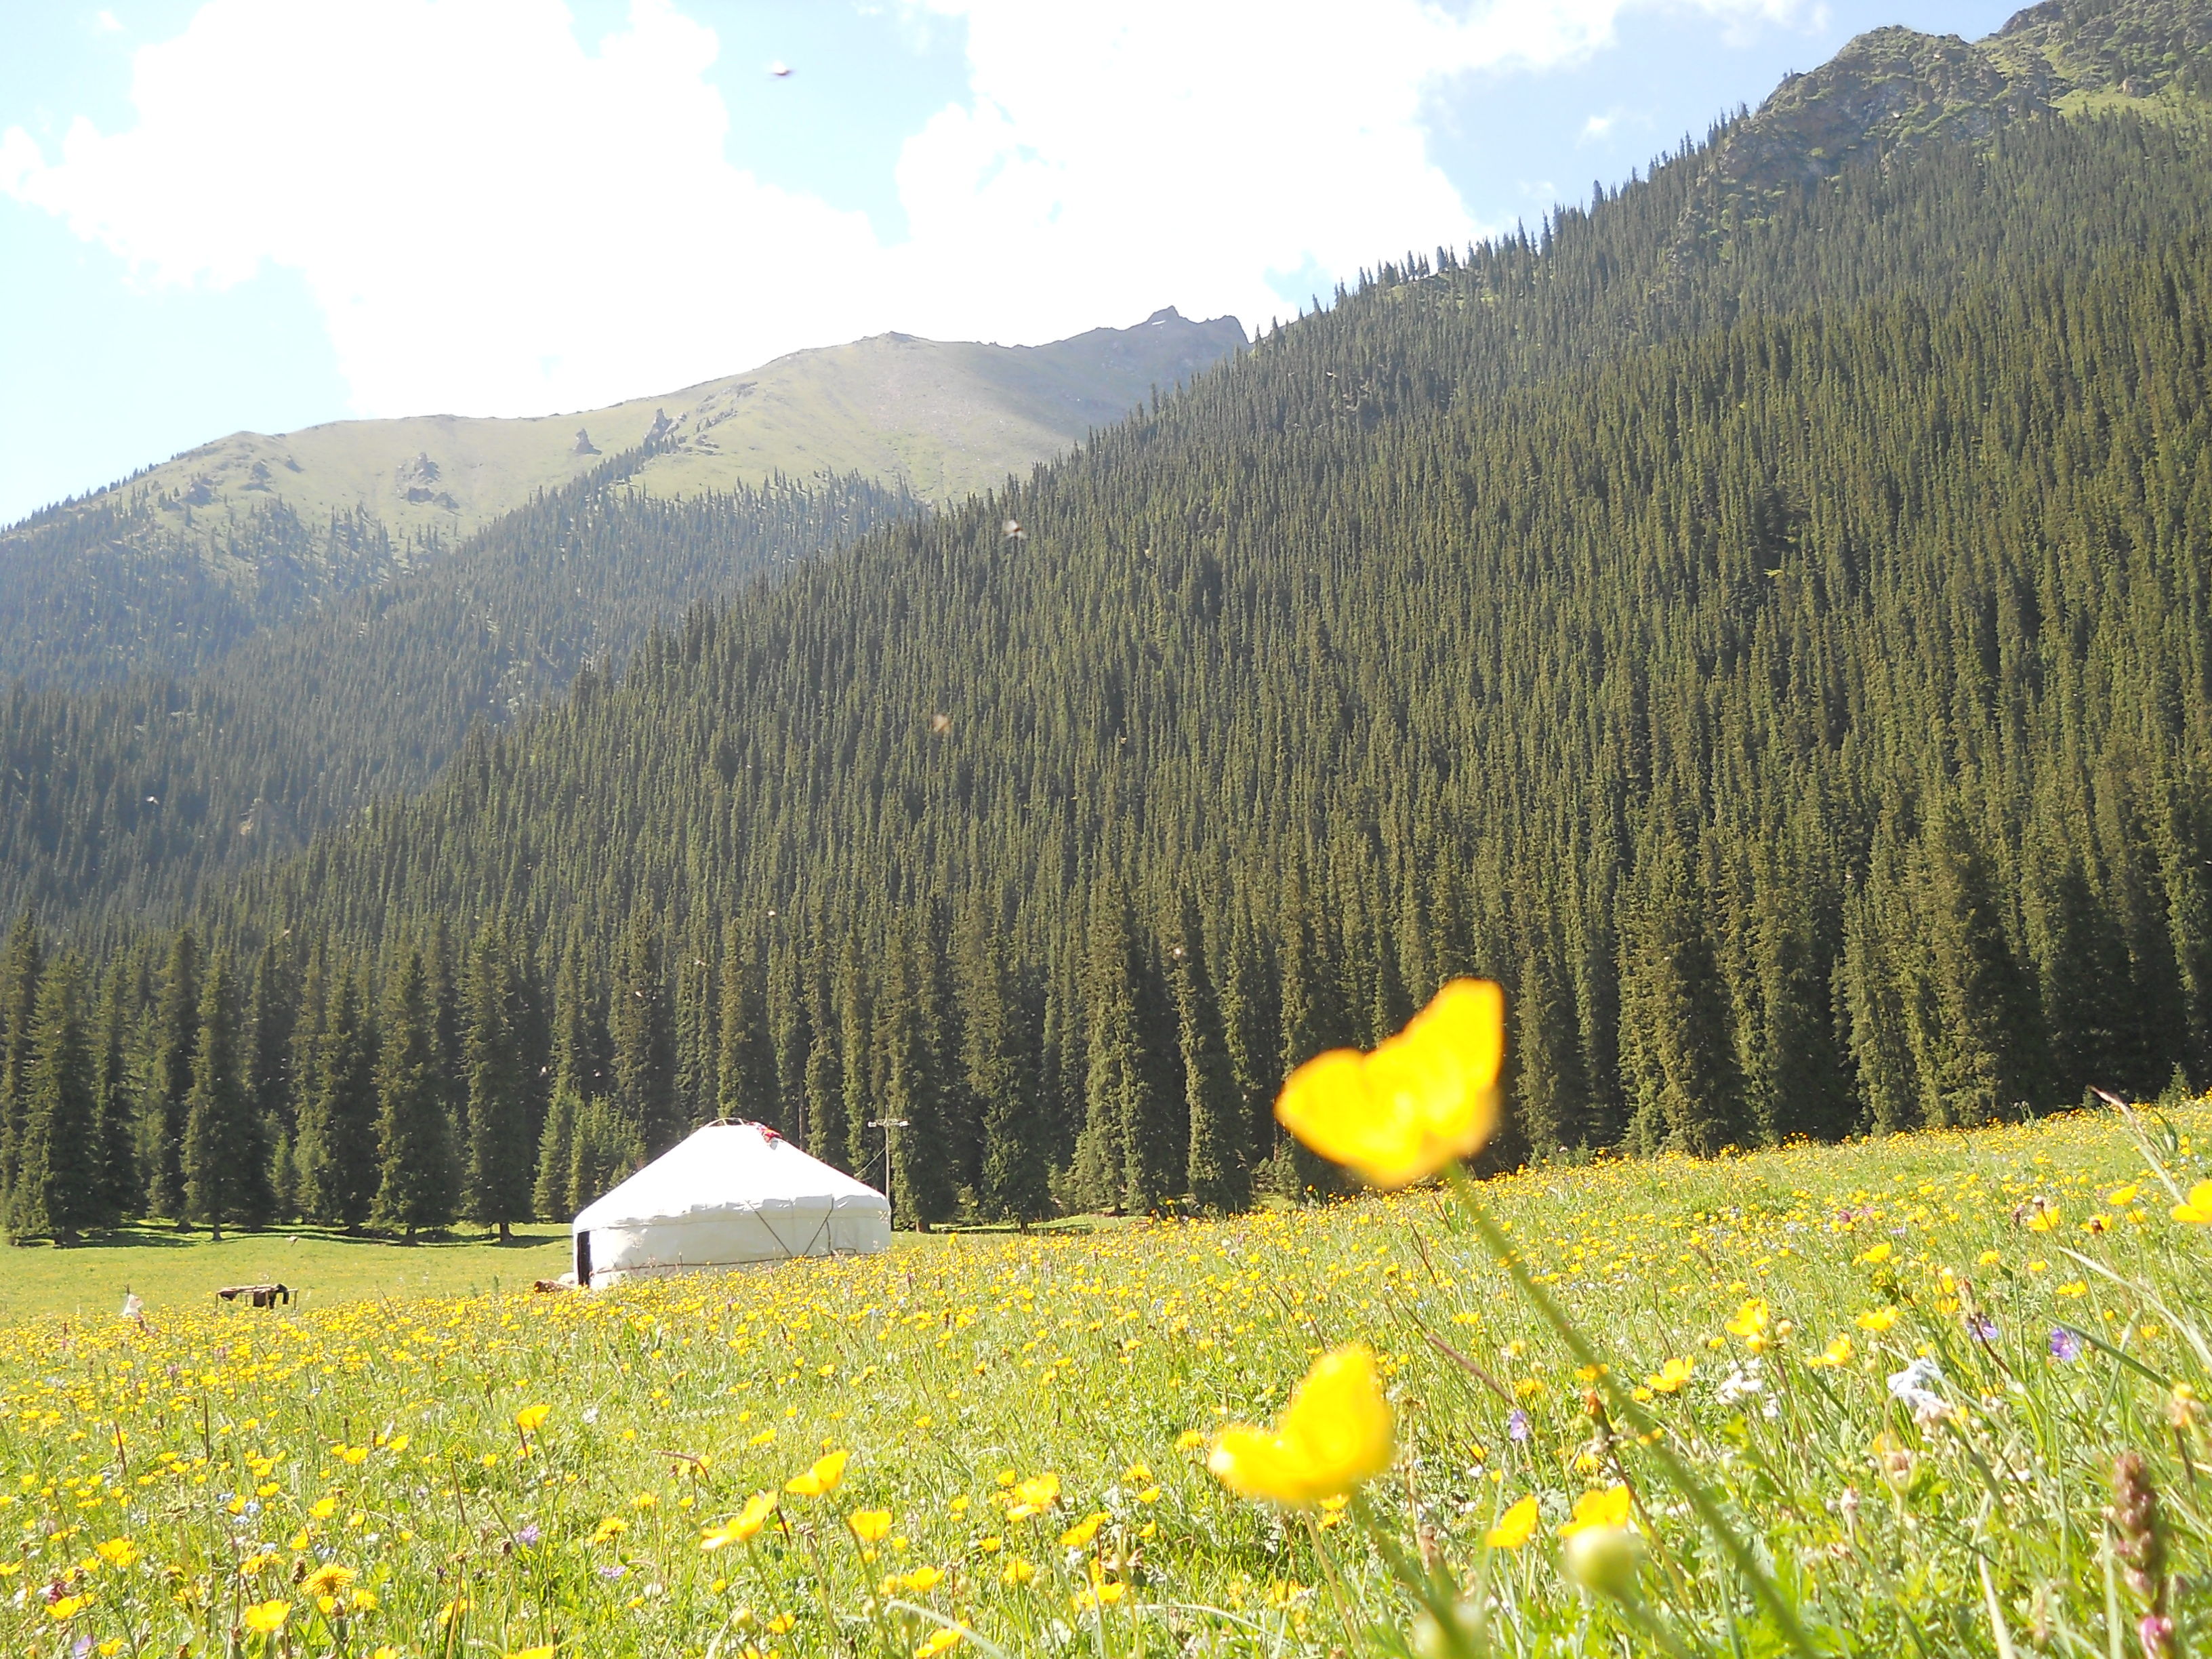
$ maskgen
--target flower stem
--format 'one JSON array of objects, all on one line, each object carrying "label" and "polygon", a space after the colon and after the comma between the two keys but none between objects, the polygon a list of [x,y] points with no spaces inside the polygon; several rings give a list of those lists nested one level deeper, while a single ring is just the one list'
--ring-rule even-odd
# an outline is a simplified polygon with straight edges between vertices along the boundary
[{"label": "flower stem", "polygon": [[1589,1340],[1542,1287],[1537,1285],[1479,1200],[1463,1165],[1452,1164],[1447,1171],[1456,1198],[1486,1243],[1522,1292],[1584,1368],[1596,1371],[1595,1386],[1606,1392],[1616,1413],[1631,1424],[1738,1569],[1775,1621],[1788,1645],[1805,1659],[1819,1659],[1819,1651],[1789,1601],[1744,1540],[1738,1537],[1717,1501],[1674,1451],[1663,1426],[1647,1415]]}]

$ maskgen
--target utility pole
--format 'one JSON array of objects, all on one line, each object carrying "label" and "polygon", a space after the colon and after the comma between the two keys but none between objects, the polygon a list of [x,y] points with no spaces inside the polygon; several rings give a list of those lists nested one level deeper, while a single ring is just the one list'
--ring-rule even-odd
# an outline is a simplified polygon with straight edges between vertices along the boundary
[{"label": "utility pole", "polygon": [[908,1120],[870,1120],[869,1127],[881,1127],[884,1132],[885,1193],[888,1212],[891,1204],[895,1175],[895,1166],[892,1155],[894,1135],[896,1129],[908,1127]]}]

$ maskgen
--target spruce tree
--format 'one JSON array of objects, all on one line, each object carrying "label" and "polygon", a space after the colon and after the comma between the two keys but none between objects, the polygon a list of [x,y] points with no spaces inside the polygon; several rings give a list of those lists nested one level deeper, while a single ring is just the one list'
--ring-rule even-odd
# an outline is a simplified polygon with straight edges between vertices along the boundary
[{"label": "spruce tree", "polygon": [[68,959],[41,975],[20,1170],[9,1226],[15,1237],[45,1235],[61,1246],[74,1243],[82,1233],[100,1224],[103,1216],[95,1071],[85,1024],[82,972],[75,960]]},{"label": "spruce tree", "polygon": [[625,933],[609,1013],[609,1033],[613,1052],[613,1109],[649,1155],[657,1155],[675,1144],[682,1127],[676,1105],[672,1017],[659,943],[648,919],[641,915]]},{"label": "spruce tree", "polygon": [[1018,998],[1009,979],[1003,939],[980,908],[965,918],[956,943],[963,1064],[968,1092],[979,1109],[981,1152],[977,1192],[978,1211],[988,1220],[1012,1220],[1024,1226],[1047,1213],[1049,1203],[1048,1152],[1036,1103],[1036,1069]]},{"label": "spruce tree", "polygon": [[1247,914],[1240,913],[1231,928],[1224,962],[1218,975],[1224,1044],[1243,1116],[1239,1132],[1248,1164],[1255,1170],[1267,1158],[1274,1143],[1273,1105],[1280,1079],[1281,1039],[1279,986],[1257,932]]},{"label": "spruce tree", "polygon": [[724,1120],[771,1122],[775,1114],[774,1055],[764,1008],[765,993],[750,935],[742,923],[733,921],[726,927],[720,969],[717,1115]]},{"label": "spruce tree", "polygon": [[488,927],[480,934],[471,957],[465,991],[470,1147],[469,1210],[476,1221],[496,1226],[501,1243],[511,1242],[511,1225],[532,1212],[533,1164],[538,1149],[529,1136],[517,1026],[515,986],[503,942]]},{"label": "spruce tree", "polygon": [[1970,1127],[2012,1115],[2021,1104],[2041,1105],[2048,1072],[2048,1042],[2033,993],[2008,943],[1988,860],[1960,810],[1942,807],[1920,842],[1918,896],[1931,982],[1918,1005],[1917,1036],[1926,1120],[1936,1127]]},{"label": "spruce tree", "polygon": [[145,1205],[148,1214],[183,1224],[186,1214],[184,1152],[188,1101],[192,1089],[201,1024],[201,992],[198,945],[190,928],[179,932],[172,945],[160,983],[150,1069],[140,1118],[139,1170],[146,1183]]},{"label": "spruce tree", "polygon": [[137,1128],[137,1087],[131,1060],[131,1024],[129,966],[126,959],[118,958],[106,976],[98,1016],[96,1068],[97,1132],[100,1166],[100,1221],[111,1226],[137,1213],[143,1195],[135,1158]]},{"label": "spruce tree", "polygon": [[688,939],[678,968],[675,1011],[678,1114],[685,1124],[695,1127],[716,1117],[719,1108],[719,1003],[714,964],[704,933]]},{"label": "spruce tree", "polygon": [[[854,935],[848,933],[840,949],[834,989],[847,1143],[843,1158],[836,1160],[860,1179],[869,1180],[874,1169],[870,1121],[883,1115],[874,1086],[878,1055],[873,1039],[874,1022],[869,988]],[[726,1048],[725,1088],[729,1075]],[[889,1173],[881,1175],[888,1190]]]},{"label": "spruce tree", "polygon": [[881,1117],[904,1124],[890,1133],[890,1191],[896,1218],[924,1231],[951,1215],[953,1196],[947,1176],[942,1108],[942,1050],[920,940],[909,935],[893,945],[887,979],[876,1006],[879,1043],[885,1060]]},{"label": "spruce tree", "polygon": [[378,1034],[370,1012],[363,971],[337,971],[315,1063],[310,1103],[303,1115],[297,1152],[303,1209],[311,1220],[356,1231],[369,1218],[379,1185],[378,1134]]},{"label": "spruce tree", "polygon": [[1586,1113],[1590,1092],[1572,1000],[1545,944],[1532,942],[1522,955],[1511,1011],[1512,1030],[1507,1060],[1512,1069],[1511,1106],[1533,1156],[1544,1159],[1592,1144]]},{"label": "spruce tree", "polygon": [[1729,997],[1711,933],[1683,852],[1671,848],[1656,855],[1626,944],[1630,954],[1623,967],[1623,1064],[1636,1081],[1638,1131],[1648,1150],[1669,1149],[1706,1157],[1749,1139],[1742,1076],[1730,1027]]},{"label": "spruce tree", "polygon": [[244,1078],[233,971],[227,955],[216,954],[204,979],[191,1085],[188,1092],[182,1158],[185,1218],[206,1225],[217,1241],[227,1221],[257,1219],[252,1212],[259,1172],[253,1110]]},{"label": "spruce tree", "polygon": [[463,970],[451,931],[443,915],[434,918],[423,945],[426,985],[433,1012],[434,1066],[447,1126],[447,1143],[455,1163],[455,1200],[461,1200],[466,1182],[465,1168],[471,1140],[468,1124],[469,1076],[465,1050]]},{"label": "spruce tree", "polygon": [[378,1183],[373,1214],[380,1224],[402,1229],[410,1243],[420,1230],[443,1224],[453,1214],[454,1191],[446,1085],[439,1073],[437,1018],[422,949],[407,947],[387,983],[376,1064]]},{"label": "spruce tree", "polygon": [[566,1223],[580,1206],[574,1200],[573,1174],[576,1133],[583,1102],[572,1085],[565,1083],[556,1087],[549,1103],[537,1149],[532,1200],[535,1214],[540,1220]]},{"label": "spruce tree", "polygon": [[851,1138],[847,1116],[846,1087],[836,1017],[828,986],[817,981],[811,1026],[816,1036],[809,1048],[805,1082],[805,1118],[807,1130],[806,1146],[811,1155],[834,1166],[843,1166],[848,1153]]},{"label": "spruce tree", "polygon": [[27,1132],[31,1072],[35,1060],[39,999],[44,955],[34,919],[27,912],[18,919],[11,933],[4,963],[0,964],[0,1212],[10,1204],[18,1185]]},{"label": "spruce tree", "polygon": [[264,1214],[278,1214],[275,1165],[279,1146],[289,1147],[296,1130],[297,1107],[291,1067],[294,1035],[299,1016],[301,986],[277,939],[267,940],[255,968],[249,999],[246,1027],[251,1049],[246,1077],[261,1154],[263,1190],[256,1200]]},{"label": "spruce tree", "polygon": [[580,947],[573,941],[562,959],[555,984],[553,1029],[553,1080],[556,1089],[565,1083],[580,1099],[598,1098],[608,1092],[609,1084],[602,1061],[590,977]]},{"label": "spruce tree", "polygon": [[[814,1041],[799,951],[787,937],[780,936],[769,952],[767,1008],[775,1093],[774,1126],[803,1145],[809,1136],[804,1118],[805,1061]],[[942,955],[933,953],[932,961],[942,961]]]},{"label": "spruce tree", "polygon": [[1247,1196],[1248,1152],[1243,1142],[1244,1113],[1232,1076],[1214,988],[1206,967],[1200,919],[1194,899],[1186,894],[1170,956],[1170,980],[1174,992],[1188,1126],[1188,1186],[1192,1199],[1209,1211],[1230,1211],[1242,1206]]}]

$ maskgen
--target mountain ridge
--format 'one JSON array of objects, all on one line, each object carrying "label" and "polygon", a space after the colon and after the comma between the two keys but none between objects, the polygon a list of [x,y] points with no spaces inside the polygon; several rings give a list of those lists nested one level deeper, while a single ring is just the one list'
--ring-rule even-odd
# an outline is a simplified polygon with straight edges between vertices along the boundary
[{"label": "mountain ridge", "polygon": [[189,674],[212,663],[260,628],[292,622],[349,592],[431,567],[497,517],[605,470],[609,456],[632,455],[625,487],[663,500],[855,476],[927,505],[999,485],[1245,345],[1244,331],[1233,317],[1193,323],[1169,307],[1128,329],[1102,328],[1033,348],[934,342],[898,333],[786,355],[757,369],[592,410],[522,419],[434,416],[326,423],[289,434],[233,434],[0,532],[0,679],[82,688],[140,671]]}]

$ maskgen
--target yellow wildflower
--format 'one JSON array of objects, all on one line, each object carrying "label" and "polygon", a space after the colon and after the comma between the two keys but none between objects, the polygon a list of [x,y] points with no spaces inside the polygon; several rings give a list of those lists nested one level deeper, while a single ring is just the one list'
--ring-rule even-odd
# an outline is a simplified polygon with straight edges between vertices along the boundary
[{"label": "yellow wildflower", "polygon": [[1507,1509],[1486,1534],[1486,1543],[1488,1547],[1517,1551],[1533,1536],[1540,1518],[1538,1502],[1533,1494],[1525,1496]]},{"label": "yellow wildflower", "polygon": [[1771,1343],[1769,1334],[1770,1311],[1768,1304],[1764,1299],[1753,1298],[1744,1302],[1735,1317],[1728,1322],[1725,1328],[1729,1333],[1742,1340],[1755,1352],[1763,1352]]},{"label": "yellow wildflower", "polygon": [[1504,1052],[1503,992],[1493,981],[1462,979],[1448,982],[1405,1029],[1369,1054],[1339,1048],[1316,1057],[1291,1073],[1276,1104],[1277,1119],[1314,1151],[1353,1169],[1374,1186],[1394,1189],[1426,1177],[1450,1161],[1473,1155],[1495,1127],[1498,1109],[1497,1083]]},{"label": "yellow wildflower", "polygon": [[1588,1491],[1577,1501],[1571,1519],[1559,1529],[1561,1539],[1570,1539],[1583,1532],[1596,1528],[1620,1529],[1630,1526],[1632,1511],[1632,1495],[1626,1484],[1617,1484],[1606,1489]]},{"label": "yellow wildflower", "polygon": [[786,1482],[785,1491],[794,1495],[807,1496],[823,1496],[834,1492],[841,1483],[849,1456],[849,1451],[841,1449],[829,1453],[818,1459],[805,1472]]},{"label": "yellow wildflower", "polygon": [[1006,1514],[1010,1520],[1024,1519],[1042,1513],[1057,1502],[1060,1490],[1060,1479],[1054,1472],[1047,1472],[1015,1484],[1010,1489],[1012,1502]]},{"label": "yellow wildflower", "polygon": [[516,1413],[515,1421],[518,1429],[526,1434],[537,1431],[550,1416],[551,1408],[548,1405],[538,1403],[529,1405]]},{"label": "yellow wildflower", "polygon": [[1671,1358],[1664,1363],[1659,1372],[1647,1377],[1647,1386],[1656,1393],[1674,1394],[1686,1386],[1693,1372],[1693,1362],[1686,1358]]},{"label": "yellow wildflower", "polygon": [[1855,1259],[1855,1265],[1876,1266],[1887,1262],[1893,1254],[1893,1246],[1886,1241],[1871,1247]]},{"label": "yellow wildflower", "polygon": [[712,1552],[731,1543],[747,1541],[757,1534],[778,1506],[778,1496],[772,1492],[758,1492],[750,1496],[738,1515],[702,1534],[701,1548]]},{"label": "yellow wildflower", "polygon": [[1371,1350],[1355,1343],[1327,1352],[1314,1363],[1273,1431],[1235,1424],[1219,1432],[1208,1461],[1209,1469],[1224,1484],[1244,1497],[1297,1507],[1309,1507],[1326,1498],[1349,1492],[1388,1468],[1394,1455],[1394,1422],[1390,1407],[1382,1395]]},{"label": "yellow wildflower", "polygon": [[2212,1181],[2202,1181],[2193,1184],[2186,1201],[2172,1208],[2171,1215],[2175,1220],[2195,1224],[2212,1224]]},{"label": "yellow wildflower", "polygon": [[287,1600],[274,1600],[246,1607],[242,1616],[243,1626],[251,1633],[264,1635],[273,1634],[283,1629],[289,1617],[292,1604]]},{"label": "yellow wildflower", "polygon": [[1093,1540],[1101,1526],[1109,1517],[1106,1511],[1094,1511],[1063,1534],[1060,1540],[1063,1547],[1079,1550],[1087,1548]]},{"label": "yellow wildflower", "polygon": [[848,1518],[848,1527],[860,1541],[868,1544],[878,1542],[888,1534],[893,1518],[889,1510],[861,1510],[853,1512]]},{"label": "yellow wildflower", "polygon": [[1861,1329],[1877,1334],[1886,1332],[1894,1326],[1900,1316],[1899,1309],[1890,1306],[1865,1311],[1856,1316],[1854,1322]]}]

